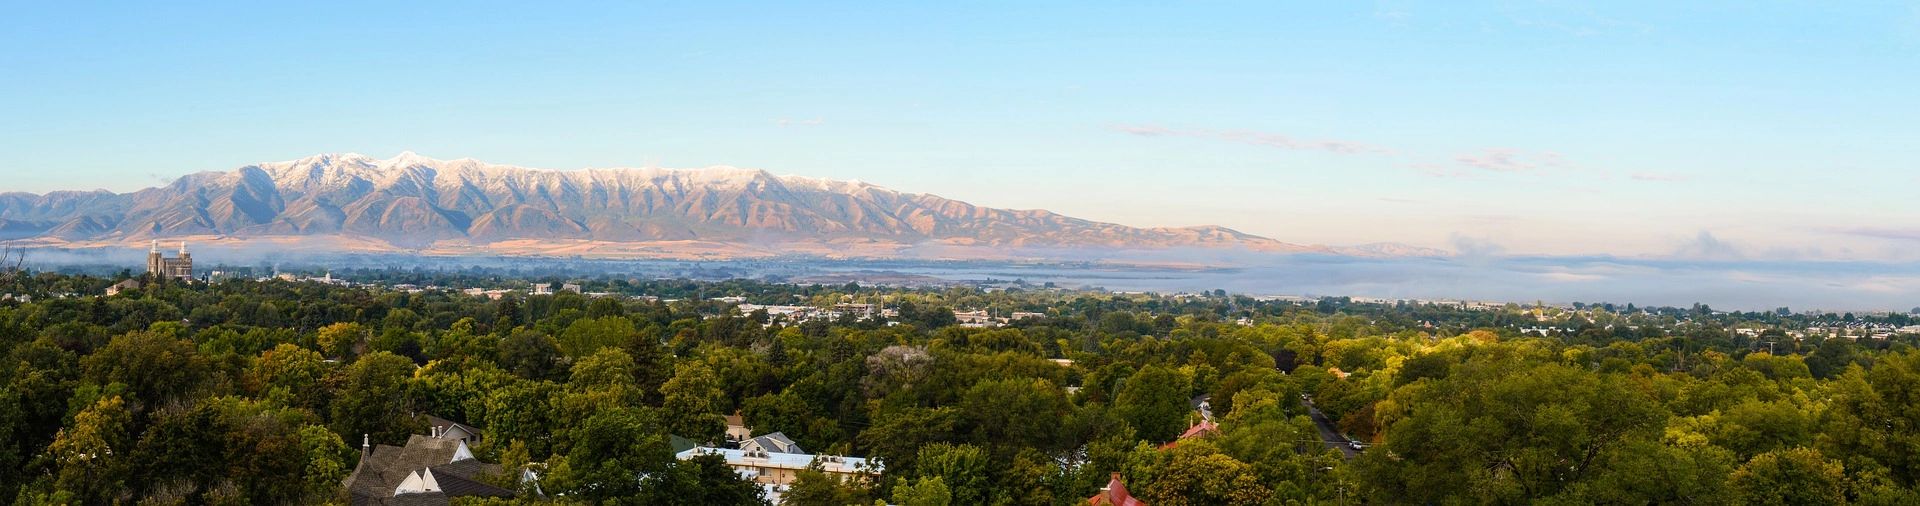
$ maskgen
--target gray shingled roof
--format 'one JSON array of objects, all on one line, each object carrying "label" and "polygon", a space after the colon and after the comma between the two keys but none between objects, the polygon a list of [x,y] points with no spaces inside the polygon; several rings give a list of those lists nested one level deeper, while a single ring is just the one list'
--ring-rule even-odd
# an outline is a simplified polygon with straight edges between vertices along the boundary
[{"label": "gray shingled roof", "polygon": [[[355,506],[370,505],[429,504],[446,505],[449,497],[471,496],[512,497],[515,492],[478,481],[479,477],[500,473],[500,466],[470,459],[456,462],[452,460],[460,444],[460,440],[413,435],[404,447],[380,445],[362,460],[345,482]],[[431,470],[444,493],[409,494],[396,497],[393,492],[409,474],[422,470]]]}]

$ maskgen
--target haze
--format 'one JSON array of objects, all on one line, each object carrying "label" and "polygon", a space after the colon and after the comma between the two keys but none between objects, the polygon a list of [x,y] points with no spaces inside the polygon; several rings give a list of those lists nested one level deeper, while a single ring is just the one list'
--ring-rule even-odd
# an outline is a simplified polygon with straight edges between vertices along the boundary
[{"label": "haze", "polygon": [[1136,226],[1220,225],[1296,243],[1347,244],[1389,241],[1478,253],[1618,256],[1681,259],[1912,261],[1920,257],[1920,206],[1909,197],[1920,182],[1919,152],[1920,6],[1890,2],[1605,2],[1411,2],[1034,5],[1016,2],[992,6],[712,3],[699,6],[412,3],[311,6],[14,4],[0,25],[0,190],[141,189],[187,173],[330,152],[395,153],[405,151],[542,167],[735,165],[817,177],[856,179],[998,207],[1033,208]]}]

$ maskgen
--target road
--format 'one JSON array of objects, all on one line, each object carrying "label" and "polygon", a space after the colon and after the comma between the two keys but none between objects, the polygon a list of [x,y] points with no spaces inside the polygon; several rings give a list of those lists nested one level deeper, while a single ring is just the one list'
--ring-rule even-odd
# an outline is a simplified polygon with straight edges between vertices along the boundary
[{"label": "road", "polygon": [[1351,447],[1349,441],[1337,431],[1332,421],[1313,405],[1312,401],[1303,399],[1301,404],[1308,409],[1310,418],[1314,421],[1319,431],[1321,440],[1330,448],[1338,450],[1342,453],[1344,458],[1351,459],[1358,456],[1361,452]]}]

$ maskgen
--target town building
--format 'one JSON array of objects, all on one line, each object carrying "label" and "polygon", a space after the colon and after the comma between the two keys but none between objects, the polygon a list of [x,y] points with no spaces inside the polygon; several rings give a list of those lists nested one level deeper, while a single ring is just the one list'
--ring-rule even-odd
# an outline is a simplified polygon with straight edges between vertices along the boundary
[{"label": "town building", "polygon": [[778,453],[755,450],[697,447],[676,453],[676,459],[687,460],[704,455],[719,455],[741,477],[762,486],[771,503],[780,505],[784,494],[797,478],[798,471],[814,468],[830,476],[846,481],[866,480],[883,472],[880,463],[863,458],[797,453]]},{"label": "town building", "polygon": [[147,261],[147,273],[157,280],[170,280],[191,281],[193,277],[193,266],[192,259],[185,242],[181,242],[177,258],[166,258],[158,248],[158,241],[154,240],[151,245]]},{"label": "town building", "polygon": [[805,454],[804,450],[782,432],[775,432],[770,434],[754,437],[740,442],[740,449],[748,452],[794,454]]},{"label": "town building", "polygon": [[459,440],[469,445],[477,444],[480,439],[480,432],[476,429],[462,423],[445,419],[432,415],[422,415],[428,424],[431,435],[438,438]]},{"label": "town building", "polygon": [[503,471],[499,465],[481,462],[474,457],[466,439],[456,437],[459,431],[451,431],[444,438],[437,427],[432,435],[412,435],[403,447],[385,445],[371,446],[363,437],[362,456],[359,463],[344,483],[353,506],[448,505],[452,497],[481,497],[510,498],[515,496],[514,491],[483,482],[484,477],[500,475]]},{"label": "town building", "polygon": [[1146,503],[1131,496],[1121,479],[1121,475],[1118,471],[1111,474],[1109,483],[1100,490],[1098,494],[1087,499],[1088,506],[1147,506]]},{"label": "town building", "polygon": [[123,292],[136,291],[142,288],[142,284],[136,279],[131,278],[116,283],[105,290],[105,295],[111,297]]},{"label": "town building", "polygon": [[726,427],[724,436],[729,446],[736,446],[745,441],[751,439],[751,429],[745,425],[744,419],[739,413],[725,416]]}]

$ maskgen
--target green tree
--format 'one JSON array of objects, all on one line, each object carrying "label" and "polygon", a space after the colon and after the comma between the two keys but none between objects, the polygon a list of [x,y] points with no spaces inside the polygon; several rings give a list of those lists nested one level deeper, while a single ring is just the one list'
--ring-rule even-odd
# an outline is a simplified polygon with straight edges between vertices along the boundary
[{"label": "green tree", "polygon": [[1153,471],[1150,481],[1138,486],[1138,497],[1149,504],[1177,506],[1188,505],[1231,504],[1259,504],[1266,501],[1272,492],[1262,484],[1251,466],[1219,453],[1212,453],[1210,449],[1199,449],[1200,445],[1184,445],[1171,452],[1165,463]]},{"label": "green tree", "polygon": [[952,502],[952,494],[942,478],[937,476],[923,477],[911,482],[904,478],[897,479],[892,489],[893,502],[900,506],[949,506]]},{"label": "green tree", "polygon": [[977,445],[1013,448],[1034,448],[1050,450],[1059,446],[1061,422],[1070,412],[1071,407],[1062,390],[1046,380],[1014,378],[1011,379],[982,381],[969,389],[959,402],[960,428]]},{"label": "green tree", "polygon": [[619,408],[598,412],[580,423],[568,432],[570,440],[566,461],[570,474],[562,481],[570,495],[587,501],[618,504],[642,504],[642,477],[667,471],[674,460],[656,416],[651,410],[643,408]]},{"label": "green tree", "polygon": [[939,443],[922,448],[917,458],[919,465],[919,478],[938,478],[948,486],[953,502],[959,504],[983,504],[992,492],[989,477],[990,457],[978,446]]},{"label": "green tree", "polygon": [[192,342],[158,332],[136,331],[114,337],[106,346],[82,360],[86,378],[99,385],[117,383],[126,385],[132,395],[130,400],[144,407],[180,400],[202,386],[211,367],[198,353]]},{"label": "green tree", "polygon": [[332,426],[336,433],[351,435],[367,435],[377,442],[396,444],[406,441],[409,435],[418,433],[422,424],[412,418],[409,408],[409,381],[416,367],[410,359],[386,352],[375,352],[360,357],[330,380],[335,384],[331,409]]},{"label": "green tree", "polygon": [[1364,482],[1378,501],[1440,502],[1463,499],[1485,503],[1519,503],[1552,496],[1593,476],[1606,461],[1602,458],[1628,441],[1655,437],[1668,416],[1660,406],[1619,377],[1553,364],[1531,364],[1525,359],[1494,355],[1467,361],[1443,380],[1410,384],[1394,392],[1380,412],[1388,427],[1384,447],[1368,451],[1357,462]]},{"label": "green tree", "polygon": [[1154,442],[1169,442],[1186,428],[1189,416],[1189,398],[1192,390],[1190,380],[1178,371],[1157,366],[1146,366],[1126,379],[1116,395],[1114,408],[1121,418],[1133,426],[1141,437]]},{"label": "green tree", "polygon": [[720,455],[707,454],[673,463],[667,472],[649,476],[645,483],[642,495],[636,499],[638,504],[687,505],[762,505],[767,504],[760,486],[743,478],[729,466]]},{"label": "green tree", "polygon": [[133,415],[119,396],[99,400],[76,415],[70,427],[61,429],[47,452],[54,462],[58,490],[70,492],[83,503],[102,504],[126,497],[125,483],[130,466],[127,456],[134,447]]},{"label": "green tree", "polygon": [[355,352],[356,348],[362,345],[369,335],[369,331],[363,326],[355,322],[341,322],[330,324],[320,328],[317,333],[316,340],[321,352],[330,357],[345,359]]},{"label": "green tree", "polygon": [[862,489],[818,469],[817,466],[796,471],[796,478],[782,498],[782,505],[789,504],[796,506],[843,506],[868,504],[871,500]]},{"label": "green tree", "polygon": [[718,442],[725,429],[724,417],[717,411],[723,394],[718,385],[719,381],[704,363],[697,361],[686,361],[677,366],[674,376],[661,387],[661,392],[664,397],[663,412],[668,430],[672,433],[698,441]]},{"label": "green tree", "polygon": [[1846,479],[1841,464],[1828,460],[1817,450],[1806,448],[1794,448],[1761,454],[1734,471],[1727,480],[1736,500],[1744,504],[1814,505],[1839,504],[1846,502]]},{"label": "green tree", "polygon": [[290,343],[282,343],[264,352],[243,375],[243,381],[248,391],[259,397],[273,400],[287,406],[304,408],[322,413],[326,404],[324,382],[329,371],[328,365],[320,354]]}]

